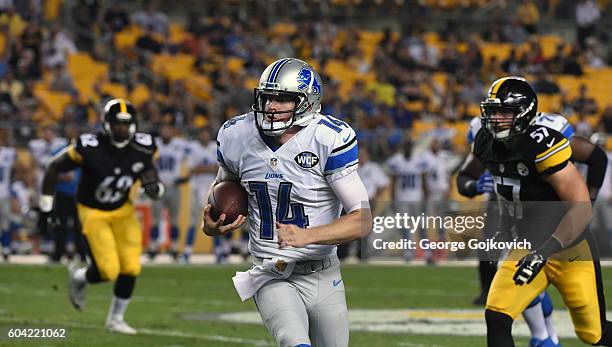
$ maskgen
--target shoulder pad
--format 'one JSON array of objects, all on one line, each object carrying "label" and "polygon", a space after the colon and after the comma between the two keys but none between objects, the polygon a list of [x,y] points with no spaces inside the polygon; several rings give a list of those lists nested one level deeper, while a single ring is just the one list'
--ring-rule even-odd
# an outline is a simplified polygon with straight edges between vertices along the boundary
[{"label": "shoulder pad", "polygon": [[518,148],[521,154],[529,160],[533,160],[538,173],[551,173],[562,169],[567,163],[571,157],[572,153],[569,140],[562,134],[556,130],[548,127],[534,124],[528,128],[527,133],[522,136],[517,140],[520,141]]}]

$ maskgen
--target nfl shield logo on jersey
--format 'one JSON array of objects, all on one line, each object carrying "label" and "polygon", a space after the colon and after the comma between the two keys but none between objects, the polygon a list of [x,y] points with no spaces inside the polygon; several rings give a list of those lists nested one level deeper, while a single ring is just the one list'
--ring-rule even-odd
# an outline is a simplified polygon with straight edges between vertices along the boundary
[{"label": "nfl shield logo on jersey", "polygon": [[276,167],[278,164],[278,159],[276,158],[271,158],[270,160],[270,164],[272,167]]}]

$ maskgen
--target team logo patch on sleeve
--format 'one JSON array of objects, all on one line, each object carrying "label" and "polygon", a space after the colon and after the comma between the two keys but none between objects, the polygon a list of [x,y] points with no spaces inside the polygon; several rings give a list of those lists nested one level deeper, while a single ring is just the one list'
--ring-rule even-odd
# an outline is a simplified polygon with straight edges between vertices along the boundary
[{"label": "team logo patch on sleeve", "polygon": [[297,164],[303,168],[309,169],[315,166],[319,163],[319,157],[313,153],[308,151],[307,151],[299,153],[294,159]]}]

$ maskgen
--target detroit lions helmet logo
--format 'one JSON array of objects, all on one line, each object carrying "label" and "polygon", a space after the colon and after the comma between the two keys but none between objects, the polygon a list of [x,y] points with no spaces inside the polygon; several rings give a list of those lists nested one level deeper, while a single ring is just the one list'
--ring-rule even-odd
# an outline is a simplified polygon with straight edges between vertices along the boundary
[{"label": "detroit lions helmet logo", "polygon": [[298,75],[297,80],[298,84],[298,88],[300,91],[304,91],[308,94],[319,94],[321,90],[321,84],[316,79],[312,71],[306,67],[302,67]]}]

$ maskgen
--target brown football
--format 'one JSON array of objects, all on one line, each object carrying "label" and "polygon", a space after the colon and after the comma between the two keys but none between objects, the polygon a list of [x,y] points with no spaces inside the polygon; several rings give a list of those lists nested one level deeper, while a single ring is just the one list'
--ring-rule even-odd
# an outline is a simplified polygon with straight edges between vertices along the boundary
[{"label": "brown football", "polygon": [[237,182],[228,181],[219,183],[213,187],[212,191],[209,197],[208,203],[211,204],[211,209],[210,213],[213,220],[218,220],[221,214],[225,212],[226,216],[223,226],[229,224],[235,221],[239,215],[247,216],[248,210],[248,195],[244,188]]}]

